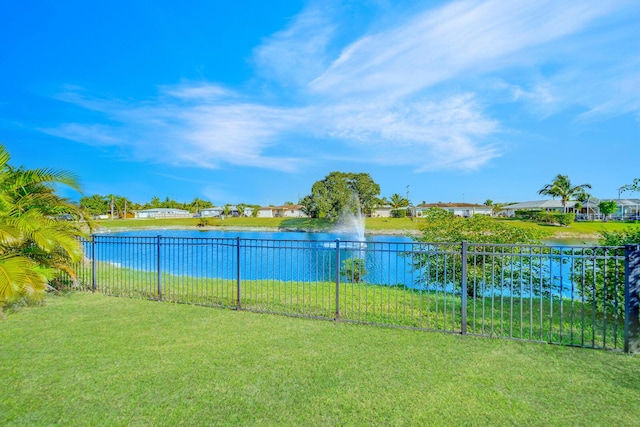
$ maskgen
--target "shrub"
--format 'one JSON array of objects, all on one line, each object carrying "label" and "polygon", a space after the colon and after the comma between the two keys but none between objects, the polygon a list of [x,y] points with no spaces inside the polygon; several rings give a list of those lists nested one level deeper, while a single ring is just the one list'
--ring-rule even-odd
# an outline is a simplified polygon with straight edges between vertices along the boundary
[{"label": "shrub", "polygon": [[407,211],[403,209],[397,209],[391,211],[391,216],[394,218],[405,218],[407,215]]},{"label": "shrub", "polygon": [[516,217],[526,221],[538,222],[552,224],[558,224],[563,226],[567,226],[575,221],[575,213],[562,213],[538,211],[533,211],[519,210],[515,212]]},{"label": "shrub", "polygon": [[348,258],[342,262],[342,268],[340,272],[342,276],[346,277],[346,279],[354,283],[358,283],[362,281],[363,277],[367,274],[366,265],[366,261],[361,258]]},{"label": "shrub", "polygon": [[575,221],[575,214],[573,213],[565,213],[563,214],[557,214],[553,215],[555,218],[555,222],[563,226],[567,226],[571,224]]}]

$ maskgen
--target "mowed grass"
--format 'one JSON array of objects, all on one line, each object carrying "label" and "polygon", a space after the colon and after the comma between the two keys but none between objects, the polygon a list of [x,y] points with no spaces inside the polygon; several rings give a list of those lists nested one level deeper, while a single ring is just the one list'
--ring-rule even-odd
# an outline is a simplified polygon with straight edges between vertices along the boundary
[{"label": "mowed grass", "polygon": [[604,222],[600,221],[580,222],[575,222],[565,227],[549,224],[539,223],[510,219],[495,219],[499,221],[505,221],[512,225],[518,226],[524,228],[541,230],[548,234],[549,239],[555,236],[562,236],[568,234],[573,234],[577,237],[581,235],[589,239],[597,238],[603,232],[621,231],[628,228],[636,229],[640,228],[640,222],[634,222],[612,221]]},{"label": "mowed grass", "polygon": [[[601,311],[595,312],[589,300],[540,297],[501,296],[497,294],[481,298],[468,298],[466,333],[486,336],[601,348],[618,349],[623,347],[623,316],[608,305],[606,317]],[[459,333],[462,328],[462,304],[460,295],[441,289],[421,290],[398,286],[375,285],[342,281],[339,288],[339,318],[344,321]],[[161,296],[158,291],[158,273],[118,267],[98,262],[96,272],[96,291],[106,295],[229,308],[237,308],[237,280],[186,276],[163,273],[161,277]],[[242,310],[329,319],[336,318],[336,283],[326,281],[284,281],[270,280],[242,280],[240,296]],[[83,289],[91,290],[92,275],[90,269],[80,270],[79,278]]]},{"label": "mowed grass", "polygon": [[638,425],[637,403],[640,390],[640,358],[619,353],[339,323],[79,293],[48,299],[46,306],[20,310],[0,323],[0,425],[447,425]]},{"label": "mowed grass", "polygon": [[[640,223],[614,221],[576,222],[566,227],[522,221],[496,218],[496,221],[506,221],[513,225],[525,228],[534,229],[542,232],[545,239],[572,240],[568,243],[579,243],[574,239],[581,239],[591,241],[598,238],[602,231],[620,231],[629,227],[636,228],[640,227]],[[231,218],[221,219],[207,218],[208,226],[202,229],[231,228],[268,228],[288,230],[326,231],[333,227],[332,223],[326,219],[298,218],[251,218]],[[196,227],[200,220],[196,218],[176,218],[174,219],[132,219],[95,221],[97,226],[111,230],[126,229],[163,228],[187,228]],[[366,218],[366,231],[375,233],[414,234],[419,232],[424,223],[425,219],[397,218]]]}]

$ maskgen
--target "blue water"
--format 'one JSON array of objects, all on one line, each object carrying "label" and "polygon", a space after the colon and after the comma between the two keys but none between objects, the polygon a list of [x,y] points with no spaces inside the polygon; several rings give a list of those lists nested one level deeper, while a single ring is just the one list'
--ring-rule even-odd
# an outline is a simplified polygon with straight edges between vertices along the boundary
[{"label": "blue water", "polygon": [[[152,230],[140,230],[97,235],[96,259],[117,266],[147,271],[157,271],[159,263],[162,270],[170,274],[229,279],[237,278],[239,266],[242,279],[258,280],[271,279],[286,281],[334,281],[338,272],[338,251],[340,265],[349,258],[365,259],[367,272],[361,279],[367,283],[414,286],[417,281],[416,275],[411,269],[411,258],[402,254],[411,251],[414,245],[413,240],[408,236],[367,235],[365,242],[350,240],[353,236],[341,233],[269,232],[243,231]],[[241,261],[238,267],[238,251]],[[240,240],[240,250],[238,250],[238,237]],[[346,275],[343,280],[350,281]],[[87,254],[91,248],[87,245]]]},{"label": "blue water", "polygon": [[[366,261],[366,273],[362,278],[363,282],[380,285],[401,285],[413,288],[430,288],[419,280],[423,272],[416,272],[412,266],[411,251],[425,249],[408,236],[384,235],[366,235],[366,242],[357,242],[354,235],[339,233],[317,233],[265,231],[138,230],[97,235],[96,260],[138,270],[157,271],[159,265],[164,272],[179,275],[231,279],[236,278],[239,268],[242,279],[257,280],[272,279],[286,281],[334,281],[344,261],[350,258],[360,258]],[[562,284],[563,297],[571,293],[571,272],[561,261],[548,258],[545,275],[558,285]],[[238,265],[238,237],[240,240],[240,265]],[[443,284],[448,292],[453,284]],[[343,276],[341,280],[349,282],[349,277]],[[337,255],[336,244],[341,248]]]}]

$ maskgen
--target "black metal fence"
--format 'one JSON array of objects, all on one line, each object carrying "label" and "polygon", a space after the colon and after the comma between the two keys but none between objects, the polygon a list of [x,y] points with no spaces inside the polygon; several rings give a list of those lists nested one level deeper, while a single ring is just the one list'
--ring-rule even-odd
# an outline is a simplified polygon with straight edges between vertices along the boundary
[{"label": "black metal fence", "polygon": [[462,243],[419,243],[248,239],[236,238],[131,237],[95,235],[85,243],[85,259],[77,268],[77,283],[81,288],[105,294],[327,319],[595,348],[638,350],[638,298],[640,283],[640,247],[527,246]]}]

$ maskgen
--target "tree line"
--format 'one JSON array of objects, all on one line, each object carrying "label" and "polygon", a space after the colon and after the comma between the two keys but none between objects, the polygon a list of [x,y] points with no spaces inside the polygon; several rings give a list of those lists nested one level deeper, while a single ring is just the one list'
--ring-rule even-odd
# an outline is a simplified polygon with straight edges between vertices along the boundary
[{"label": "tree line", "polygon": [[[180,209],[195,213],[199,212],[203,209],[216,207],[212,202],[198,198],[194,198],[191,202],[179,202],[168,197],[162,200],[158,197],[154,197],[149,201],[145,203],[136,203],[123,196],[111,194],[107,195],[96,195],[84,196],[79,199],[79,207],[93,217],[106,214],[115,217],[123,217],[132,211],[157,208],[165,208]],[[235,206],[241,215],[248,207],[257,212],[258,205],[239,203]],[[226,204],[221,207],[228,213],[231,205]]]}]

